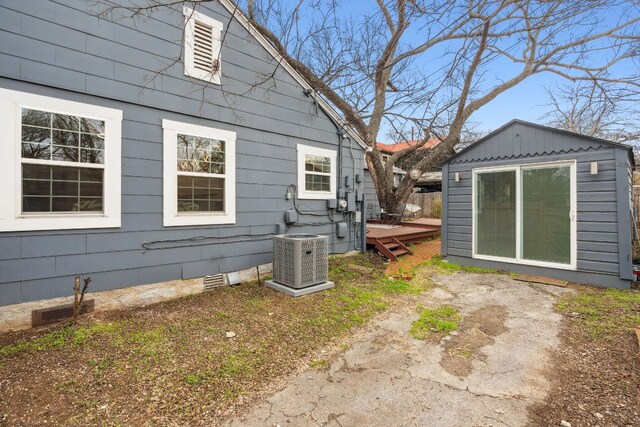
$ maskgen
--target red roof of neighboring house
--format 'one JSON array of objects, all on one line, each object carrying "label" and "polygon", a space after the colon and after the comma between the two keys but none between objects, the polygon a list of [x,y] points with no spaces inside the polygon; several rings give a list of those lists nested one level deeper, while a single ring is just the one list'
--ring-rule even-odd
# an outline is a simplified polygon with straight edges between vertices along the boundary
[{"label": "red roof of neighboring house", "polygon": [[[383,152],[388,153],[394,153],[396,152],[417,144],[422,141],[413,140],[415,141],[398,142],[400,143],[390,144],[376,143],[378,149]],[[440,140],[434,137],[428,140],[420,149],[427,149],[432,148],[439,144]]]}]

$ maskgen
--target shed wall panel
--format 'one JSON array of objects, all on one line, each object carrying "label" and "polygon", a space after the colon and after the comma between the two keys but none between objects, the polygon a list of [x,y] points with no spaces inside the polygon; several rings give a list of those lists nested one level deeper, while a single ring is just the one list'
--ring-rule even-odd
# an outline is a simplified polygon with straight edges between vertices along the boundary
[{"label": "shed wall panel", "polygon": [[[630,224],[620,222],[620,211],[628,217],[628,177],[629,163],[627,150],[592,140],[555,132],[516,122],[446,163],[444,178],[447,183],[446,213],[447,239],[443,239],[443,253],[470,260],[472,256],[472,171],[478,168],[572,160],[576,160],[577,198],[577,269],[591,274],[580,278],[591,277],[595,280],[602,280],[604,274],[616,276],[616,280],[604,282],[621,283],[629,278],[631,267],[627,255],[630,251]],[[505,268],[523,270],[540,270],[530,266],[500,263]],[[590,162],[597,162],[599,171],[595,176],[590,173]],[[462,174],[462,180],[456,183],[454,179],[455,173]],[[551,269],[544,269],[549,276],[556,273]],[[619,181],[623,174],[625,179],[623,185]],[[621,246],[626,252],[621,256]],[[473,260],[475,266],[479,260]]]}]

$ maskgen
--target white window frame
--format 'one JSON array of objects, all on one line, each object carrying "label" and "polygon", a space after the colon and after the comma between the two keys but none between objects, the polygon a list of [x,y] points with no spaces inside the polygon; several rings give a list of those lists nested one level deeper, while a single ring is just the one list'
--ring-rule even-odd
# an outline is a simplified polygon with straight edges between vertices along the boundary
[{"label": "white window frame", "polygon": [[[184,42],[184,71],[185,75],[212,83],[217,85],[221,85],[221,55],[223,23],[187,7],[183,7],[183,12],[185,19]],[[212,57],[218,59],[218,68],[215,73],[210,72],[194,67],[195,22],[198,21],[212,28]]]},{"label": "white window frame", "polygon": [[[164,226],[192,226],[203,225],[236,224],[236,183],[235,152],[236,132],[223,130],[164,119],[162,123],[163,129],[163,171],[163,222]],[[217,177],[224,177],[225,181],[224,192],[224,212],[178,212],[177,205],[177,134],[182,134],[220,140],[225,141],[225,174],[213,174],[191,173],[198,176]]]},{"label": "white window frame", "polygon": [[[0,183],[2,197],[0,201],[0,232],[102,228],[114,228],[121,226],[121,139],[122,111],[120,110],[6,89],[0,89]],[[105,122],[103,193],[103,212],[36,212],[22,213],[22,167],[21,138],[22,108],[26,108],[100,120]],[[83,163],[39,160],[29,160],[29,163],[38,163],[56,166],[79,167],[93,167]]]},{"label": "white window frame", "polygon": [[[324,149],[306,145],[298,144],[297,149],[298,186],[297,187],[299,199],[316,199],[321,200],[334,199],[336,196],[336,166],[337,152],[334,150]],[[330,158],[331,162],[330,177],[330,191],[312,191],[306,190],[305,183],[305,176],[307,172],[305,169],[305,155],[310,155],[326,157]]]},{"label": "white window frame", "polygon": [[[550,268],[572,270],[577,270],[577,183],[576,160],[560,161],[522,164],[494,167],[476,168],[472,169],[472,258],[493,261],[516,264],[529,265]],[[523,246],[522,239],[522,203],[521,170],[548,168],[558,166],[570,166],[570,172],[570,256],[571,262],[568,264],[522,259]],[[516,177],[516,258],[510,258],[486,255],[477,253],[476,199],[477,195],[477,175],[483,173],[500,172],[515,171]]]}]

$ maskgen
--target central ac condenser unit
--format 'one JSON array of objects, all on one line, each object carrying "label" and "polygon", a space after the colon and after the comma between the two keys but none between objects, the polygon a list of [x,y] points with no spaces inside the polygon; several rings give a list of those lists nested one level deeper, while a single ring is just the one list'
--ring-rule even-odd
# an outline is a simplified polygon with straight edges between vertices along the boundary
[{"label": "central ac condenser unit", "polygon": [[291,288],[298,289],[304,288],[328,281],[328,240],[327,236],[307,234],[287,234],[273,237],[273,281]]}]

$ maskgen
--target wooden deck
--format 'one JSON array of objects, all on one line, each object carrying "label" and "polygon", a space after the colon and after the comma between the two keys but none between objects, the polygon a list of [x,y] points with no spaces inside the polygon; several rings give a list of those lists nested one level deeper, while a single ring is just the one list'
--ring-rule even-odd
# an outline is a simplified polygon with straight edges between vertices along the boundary
[{"label": "wooden deck", "polygon": [[395,260],[400,256],[411,253],[410,249],[405,245],[440,235],[441,224],[440,220],[428,219],[425,218],[409,222],[403,222],[395,226],[388,226],[388,223],[376,220],[371,220],[367,222],[367,244],[373,246],[383,255],[391,260]]}]

